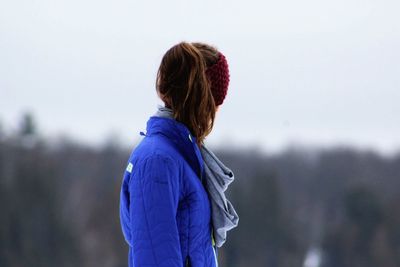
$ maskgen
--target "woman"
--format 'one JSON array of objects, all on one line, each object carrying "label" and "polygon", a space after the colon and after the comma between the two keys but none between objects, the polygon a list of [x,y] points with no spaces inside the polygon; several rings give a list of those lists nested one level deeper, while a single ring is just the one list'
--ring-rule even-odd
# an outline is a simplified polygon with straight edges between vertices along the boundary
[{"label": "woman", "polygon": [[152,266],[177,267],[187,266],[198,267],[218,267],[217,250],[226,241],[226,232],[238,225],[238,215],[230,202],[225,198],[224,191],[234,178],[233,172],[222,163],[204,144],[205,137],[212,131],[216,111],[223,102],[227,92],[229,81],[229,71],[225,56],[214,47],[203,43],[195,43],[181,42],[168,50],[163,57],[157,73],[156,86],[157,93],[164,103],[147,122],[146,133],[140,132],[144,137],[132,152],[128,160],[121,187],[120,210],[120,220],[123,234],[129,246],[128,262],[130,267]]}]

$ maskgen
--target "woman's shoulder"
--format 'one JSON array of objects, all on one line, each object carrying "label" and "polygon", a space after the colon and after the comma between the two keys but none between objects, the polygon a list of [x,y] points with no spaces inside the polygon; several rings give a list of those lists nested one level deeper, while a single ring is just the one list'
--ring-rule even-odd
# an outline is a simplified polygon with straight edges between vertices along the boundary
[{"label": "woman's shoulder", "polygon": [[142,156],[154,155],[167,156],[171,155],[173,151],[173,147],[169,143],[163,136],[159,135],[154,135],[156,136],[147,137],[143,138],[136,146],[132,151],[133,154],[136,154]]},{"label": "woman's shoulder", "polygon": [[129,163],[131,167],[130,170],[131,180],[143,181],[144,183],[148,183],[169,184],[172,188],[176,188],[177,191],[180,187],[181,181],[181,167],[178,161],[163,151],[159,150],[155,150],[153,151],[148,151],[142,154],[134,154]]},{"label": "woman's shoulder", "polygon": [[171,166],[178,168],[180,164],[180,161],[172,147],[168,144],[164,144],[164,141],[159,138],[161,140],[157,140],[152,137],[151,140],[147,138],[142,139],[132,150],[131,154],[128,161],[134,165],[145,164],[146,162],[157,163],[157,162],[162,163],[164,162]]}]

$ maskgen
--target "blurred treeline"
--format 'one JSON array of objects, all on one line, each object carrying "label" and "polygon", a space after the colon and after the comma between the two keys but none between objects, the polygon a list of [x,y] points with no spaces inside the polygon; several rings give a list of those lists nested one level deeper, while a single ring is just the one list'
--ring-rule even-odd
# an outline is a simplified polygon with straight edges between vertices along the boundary
[{"label": "blurred treeline", "polygon": [[[341,146],[330,149],[313,150],[294,146],[276,154],[270,155],[251,150],[224,149],[214,151],[235,173],[235,179],[226,193],[240,215],[239,226],[229,232],[227,242],[219,251],[220,267],[255,267],[259,266],[278,267],[359,267],[400,267],[400,153],[391,157],[385,157],[373,151],[363,151]],[[121,232],[119,218],[119,193],[123,170],[132,147],[126,148],[112,142],[97,148],[86,146],[66,139],[50,142],[36,132],[34,121],[30,115],[25,115],[17,132],[6,135],[0,126],[0,267],[38,266],[96,266],[112,267],[127,266],[128,249]]]}]

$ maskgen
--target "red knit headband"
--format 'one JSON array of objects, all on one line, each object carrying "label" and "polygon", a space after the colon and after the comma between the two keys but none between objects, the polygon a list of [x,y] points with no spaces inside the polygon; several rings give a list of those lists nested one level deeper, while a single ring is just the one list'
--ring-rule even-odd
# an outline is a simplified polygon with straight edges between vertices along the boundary
[{"label": "red knit headband", "polygon": [[228,64],[224,55],[220,52],[217,53],[219,57],[217,62],[211,66],[206,69],[206,74],[211,82],[211,89],[214,100],[217,107],[222,104],[224,100],[227,93],[230,78]]}]

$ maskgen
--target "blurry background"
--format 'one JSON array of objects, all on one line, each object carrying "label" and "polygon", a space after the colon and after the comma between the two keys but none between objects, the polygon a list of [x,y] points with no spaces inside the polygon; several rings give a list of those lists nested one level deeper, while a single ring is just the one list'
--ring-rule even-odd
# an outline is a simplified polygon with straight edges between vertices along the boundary
[{"label": "blurry background", "polygon": [[214,129],[206,141],[235,173],[235,180],[226,193],[240,216],[239,226],[229,232],[227,241],[219,253],[220,267],[294,266],[313,267],[400,266],[400,117],[400,34],[399,1],[329,1],[200,1],[98,1],[88,0],[32,1],[14,0],[0,2],[0,266],[127,266],[127,246],[124,242],[119,223],[119,191],[123,172],[130,152],[142,138],[138,133],[145,130],[147,120],[162,102],[157,97],[154,86],[157,68],[165,51],[180,41],[201,41],[214,45],[226,55],[230,67],[231,79],[228,94],[217,116]]}]

